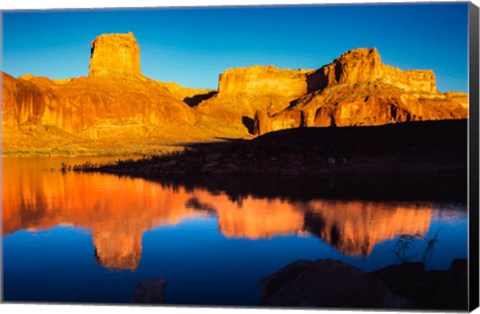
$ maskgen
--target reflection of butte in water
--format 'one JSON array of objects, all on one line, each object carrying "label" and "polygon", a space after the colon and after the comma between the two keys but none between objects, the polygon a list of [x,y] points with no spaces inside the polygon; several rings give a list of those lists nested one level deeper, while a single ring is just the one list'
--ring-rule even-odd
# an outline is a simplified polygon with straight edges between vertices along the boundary
[{"label": "reflection of butte in water", "polygon": [[204,190],[196,189],[190,192],[183,188],[163,188],[158,184],[140,179],[119,178],[97,174],[70,174],[60,175],[56,172],[44,172],[37,176],[28,173],[28,169],[15,176],[4,174],[10,184],[3,185],[3,228],[5,235],[21,229],[37,230],[50,228],[57,225],[70,225],[92,229],[96,260],[107,268],[136,269],[142,254],[142,236],[145,231],[159,226],[176,224],[187,218],[204,217],[210,213],[217,214],[220,232],[227,237],[241,237],[253,239],[268,238],[279,235],[310,233],[320,237],[343,253],[350,255],[369,255],[376,244],[388,239],[392,239],[401,234],[424,234],[428,231],[433,209],[386,203],[347,201],[331,201],[317,200],[304,203],[291,203],[277,199],[256,199],[248,196],[240,202],[233,202],[224,192],[214,195]]}]

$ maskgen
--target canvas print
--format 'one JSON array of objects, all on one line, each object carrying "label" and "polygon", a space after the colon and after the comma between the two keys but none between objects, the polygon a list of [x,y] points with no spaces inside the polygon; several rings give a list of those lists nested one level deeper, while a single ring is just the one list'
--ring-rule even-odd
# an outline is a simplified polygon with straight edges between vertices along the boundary
[{"label": "canvas print", "polygon": [[469,238],[468,178],[469,72],[469,2],[445,3],[317,5],[10,11],[3,11],[2,126],[2,194],[3,298],[4,302],[33,303],[190,305],[305,308],[468,310]]}]

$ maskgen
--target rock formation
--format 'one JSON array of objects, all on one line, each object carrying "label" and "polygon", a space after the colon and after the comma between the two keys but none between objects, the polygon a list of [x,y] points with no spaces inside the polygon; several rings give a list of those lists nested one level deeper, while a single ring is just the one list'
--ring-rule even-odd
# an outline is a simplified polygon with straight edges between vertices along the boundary
[{"label": "rock formation", "polygon": [[308,85],[307,87],[306,74],[312,72],[307,70],[297,70],[279,69],[272,66],[257,66],[252,67],[229,69],[220,74],[218,88],[219,95],[225,97],[236,95],[271,96],[275,95],[290,98],[297,98],[307,93]]},{"label": "rock formation", "polygon": [[140,69],[140,49],[132,33],[101,35],[92,41],[89,77],[56,80],[28,75],[15,78],[3,73],[2,123],[4,154],[18,154],[63,152],[67,154],[99,153],[100,148],[111,147],[109,154],[116,153],[126,140],[130,140],[130,152],[145,152],[157,150],[159,143],[167,144],[196,141],[214,141],[220,138],[250,138],[252,134],[262,134],[277,130],[307,126],[362,126],[421,120],[462,119],[467,117],[467,94],[453,92],[441,93],[436,90],[435,76],[432,71],[405,71],[383,64],[376,49],[361,48],[347,52],[329,64],[317,70],[297,70],[279,69],[272,66],[257,66],[226,70],[219,78],[218,91],[185,88],[175,83],[163,83],[143,76]]},{"label": "rock formation", "polygon": [[[295,70],[279,69],[272,66],[256,66],[245,68],[227,69],[219,78],[218,94],[200,103],[196,108],[200,112],[220,119],[239,128],[243,127],[258,135],[278,130],[306,126],[351,126],[374,125],[409,121],[447,119],[461,119],[467,117],[467,95],[462,93],[441,93],[436,90],[435,74],[430,70],[401,70],[382,63],[377,49],[359,48],[345,53],[331,63],[317,70]],[[252,126],[247,125],[248,120]]]},{"label": "rock formation", "polygon": [[128,75],[141,75],[140,64],[140,50],[135,38],[131,32],[127,34],[106,34],[98,36],[91,44],[91,56],[89,72],[89,76],[92,77]]},{"label": "rock formation", "polygon": [[[102,124],[113,125],[123,123],[133,125],[136,121],[139,126],[164,124],[176,119],[181,119],[187,122],[194,122],[198,114],[182,102],[172,97],[167,89],[149,80],[133,77],[126,78],[121,81],[112,81],[106,78],[83,78],[73,79],[65,84],[58,84],[54,81],[41,77],[34,77],[27,81],[21,78],[15,79],[5,74],[3,78],[5,101],[5,115],[2,120],[6,128],[20,129],[30,124],[55,127],[67,132],[94,139],[98,138],[99,134],[88,134],[88,128],[96,124]],[[86,134],[77,134],[82,131]]]},{"label": "rock formation", "polygon": [[267,111],[271,113],[276,113],[290,106],[290,102],[306,94],[309,89],[307,78],[307,74],[311,74],[315,71],[309,70],[298,70],[280,69],[273,66],[257,66],[228,69],[219,76],[218,90],[218,94],[200,103],[196,108],[200,112],[220,119],[241,129],[247,130],[248,128],[245,124],[245,119],[249,119],[253,122],[255,112],[259,111]]},{"label": "rock formation", "polygon": [[468,117],[468,99],[466,94],[460,93],[441,93],[436,90],[435,76],[431,70],[423,70],[405,71],[383,64],[376,49],[359,48],[346,53],[329,64],[312,73],[307,74],[307,80],[309,84],[309,92],[291,103],[289,107],[280,112],[276,112],[266,109],[260,109],[254,114],[255,134],[262,134],[282,129],[299,127],[354,126],[367,126],[410,121],[456,119],[463,119]]},{"label": "rock formation", "polygon": [[368,126],[413,121],[455,119],[466,119],[468,114],[467,103],[467,96],[463,95],[454,99],[448,94],[442,94],[416,95],[392,86],[372,83],[357,84],[354,90],[345,85],[334,86],[312,95],[308,95],[298,100],[295,105],[279,113],[271,115],[267,112],[258,111],[255,116],[256,133],[261,134],[291,127],[317,127],[340,126]]},{"label": "rock formation", "polygon": [[118,152],[116,147],[122,147],[127,139],[132,141],[130,152],[149,145],[158,147],[158,143],[164,143],[212,140],[216,136],[224,135],[237,137],[242,135],[227,125],[223,126],[215,119],[201,115],[183,100],[210,91],[185,88],[174,83],[165,83],[144,77],[140,71],[140,52],[133,34],[121,34],[101,35],[92,42],[92,52],[89,77],[83,77],[60,80],[51,80],[45,77],[37,77],[33,75],[25,75],[18,78],[2,73],[3,96],[2,101],[2,137],[4,152],[18,154],[37,152],[48,155],[63,151],[69,154],[92,154],[110,147],[112,151],[106,153]]},{"label": "rock formation", "polygon": [[323,67],[309,75],[308,79],[311,84],[310,91],[321,89],[338,84],[347,84],[351,86],[360,83],[364,83],[380,81],[380,82],[397,87],[405,91],[431,94],[436,92],[436,85],[434,73],[430,70],[415,70],[405,71],[383,64],[380,59],[380,56],[376,48],[359,48],[345,53],[330,64]]},{"label": "rock formation", "polygon": [[298,260],[267,276],[261,281],[262,293],[259,304],[269,306],[335,307],[386,308],[426,309],[433,310],[466,310],[468,303],[466,295],[468,286],[467,275],[467,259],[455,259],[448,270],[425,270],[425,265],[419,262],[393,265],[368,273],[337,260],[323,259],[314,261]]},{"label": "rock formation", "polygon": [[408,305],[406,301],[396,296],[377,278],[354,267],[337,260],[323,259],[315,261],[300,260],[292,263],[262,279],[262,294],[259,304],[270,306],[304,307],[381,308],[400,308]]}]

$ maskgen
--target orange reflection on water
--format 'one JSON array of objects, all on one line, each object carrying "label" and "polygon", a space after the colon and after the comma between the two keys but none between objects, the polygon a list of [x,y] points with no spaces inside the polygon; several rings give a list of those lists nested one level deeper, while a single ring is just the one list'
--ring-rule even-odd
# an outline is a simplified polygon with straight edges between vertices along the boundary
[{"label": "orange reflection on water", "polygon": [[214,213],[218,218],[219,231],[226,237],[257,239],[277,236],[309,233],[317,236],[336,247],[340,251],[349,255],[369,255],[376,244],[403,234],[427,233],[433,213],[433,209],[405,204],[370,202],[317,200],[306,202],[291,202],[276,198],[259,198],[247,196],[235,201],[224,192],[213,193],[201,188],[190,190],[183,187],[163,187],[159,184],[141,179],[124,178],[108,175],[97,174],[65,173],[48,170],[56,166],[53,160],[37,159],[5,159],[4,163],[3,180],[3,233],[8,234],[22,229],[35,230],[46,229],[59,225],[69,225],[91,229],[97,262],[108,268],[136,269],[142,254],[142,235],[148,230],[159,226],[174,225],[188,218],[201,218]]},{"label": "orange reflection on water", "polygon": [[6,234],[23,229],[35,230],[46,229],[59,225],[72,225],[78,227],[91,229],[97,260],[106,267],[136,269],[142,252],[141,240],[144,232],[155,227],[165,225],[174,225],[187,218],[204,216],[205,214],[184,206],[190,195],[183,189],[163,188],[159,185],[140,179],[133,179],[97,174],[63,173],[49,170],[54,164],[32,160],[6,160],[4,164],[3,179],[3,232]]},{"label": "orange reflection on water", "polygon": [[250,196],[244,197],[234,201],[230,197],[224,193],[213,194],[205,190],[197,189],[191,193],[196,201],[203,207],[211,208],[218,217],[219,230],[225,236],[229,238],[247,238],[251,239],[270,238],[274,236],[293,234],[299,232],[302,228],[304,221],[304,212],[294,203],[289,202],[276,198],[257,198]]},{"label": "orange reflection on water", "polygon": [[400,235],[405,234],[413,235],[418,234],[425,235],[429,229],[433,213],[433,209],[425,206],[412,204],[356,201],[323,201],[313,201],[308,204],[312,219],[316,220],[321,219],[323,226],[317,230],[311,230],[327,242],[333,245],[341,252],[350,255],[369,255],[377,244],[387,240],[394,239]]}]

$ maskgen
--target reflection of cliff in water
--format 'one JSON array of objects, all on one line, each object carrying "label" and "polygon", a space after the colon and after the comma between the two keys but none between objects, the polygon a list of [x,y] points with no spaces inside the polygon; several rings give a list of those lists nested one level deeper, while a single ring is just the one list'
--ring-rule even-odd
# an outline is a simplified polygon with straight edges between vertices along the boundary
[{"label": "reflection of cliff in water", "polygon": [[339,201],[319,199],[298,199],[258,196],[253,193],[235,198],[220,189],[213,190],[197,187],[189,189],[183,186],[165,186],[151,181],[97,174],[62,173],[58,171],[41,171],[41,165],[24,162],[17,164],[10,162],[4,169],[3,196],[3,233],[8,234],[22,229],[33,230],[49,229],[60,224],[91,229],[96,260],[107,268],[136,269],[141,258],[143,233],[159,226],[174,225],[186,219],[207,217],[216,214],[220,233],[229,238],[265,239],[281,235],[312,234],[331,244],[344,254],[353,255],[369,255],[376,244],[403,234],[424,234],[428,231],[434,211],[431,203],[417,204],[390,202]]},{"label": "reflection of cliff in water", "polygon": [[48,229],[58,225],[72,225],[76,227],[91,229],[97,261],[106,267],[135,269],[142,253],[141,239],[144,232],[157,226],[177,224],[184,219],[206,215],[184,206],[189,197],[184,190],[168,188],[139,179],[120,179],[116,177],[95,174],[91,175],[63,174],[58,171],[45,170],[45,164],[26,161],[16,162],[5,160],[4,165],[3,180],[9,184],[3,184],[3,233],[8,234],[22,229],[33,230]]},{"label": "reflection of cliff in water", "polygon": [[350,201],[346,202],[338,201],[311,201],[309,210],[305,213],[304,229],[318,236],[335,247],[341,252],[348,255],[369,255],[377,243],[393,239],[403,234],[426,234],[429,228],[434,210],[430,205],[419,205],[396,203]]}]

